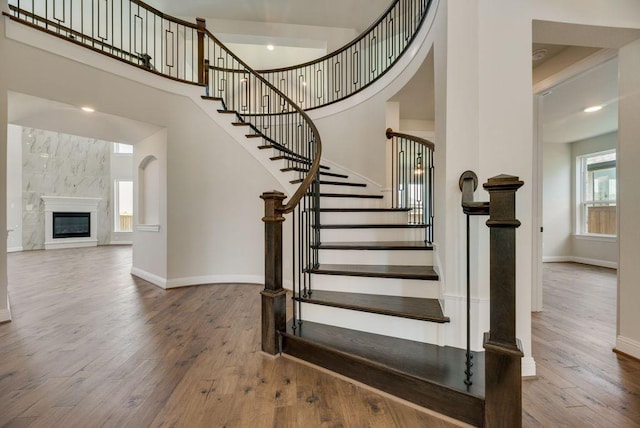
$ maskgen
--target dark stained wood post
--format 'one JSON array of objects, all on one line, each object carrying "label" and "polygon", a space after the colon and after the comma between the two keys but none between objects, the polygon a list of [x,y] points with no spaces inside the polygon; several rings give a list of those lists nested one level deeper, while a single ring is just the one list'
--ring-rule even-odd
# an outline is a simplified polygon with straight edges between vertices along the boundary
[{"label": "dark stained wood post", "polygon": [[284,220],[282,213],[282,202],[286,197],[283,193],[276,191],[262,193],[261,197],[265,202],[265,215],[262,219],[265,223],[265,289],[261,292],[262,298],[262,350],[272,355],[279,353],[279,337],[278,332],[286,329],[286,291],[282,287],[282,224]]},{"label": "dark stained wood post", "polygon": [[488,180],[483,186],[490,193],[490,217],[486,224],[490,229],[490,331],[484,335],[486,392],[485,403],[485,427],[517,428],[522,426],[522,396],[521,371],[522,345],[516,337],[516,229],[521,224],[515,217],[515,193],[524,183],[514,176],[500,175]]},{"label": "dark stained wood post", "polygon": [[[205,76],[204,51],[205,47],[204,40],[206,25],[206,20],[200,17],[196,18],[197,26],[197,38],[198,70],[198,84],[205,84]],[[208,70],[205,71],[208,73]]]}]

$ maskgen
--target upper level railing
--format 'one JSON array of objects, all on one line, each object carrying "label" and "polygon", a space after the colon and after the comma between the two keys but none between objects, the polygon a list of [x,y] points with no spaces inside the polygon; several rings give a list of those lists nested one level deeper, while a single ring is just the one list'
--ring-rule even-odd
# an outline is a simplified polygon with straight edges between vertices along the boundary
[{"label": "upper level railing", "polygon": [[433,142],[413,135],[395,132],[390,127],[386,131],[386,137],[391,141],[392,208],[403,208],[409,210],[409,224],[425,225],[425,233],[424,238],[425,242],[433,242],[434,196],[434,154],[435,146]]},{"label": "upper level railing", "polygon": [[430,9],[431,0],[395,0],[374,23],[352,42],[337,50],[321,58],[303,64],[277,69],[259,71],[265,78],[280,89],[305,110],[313,109],[334,103],[354,95],[373,83],[381,77],[401,58],[416,36]]},{"label": "upper level railing", "polygon": [[21,22],[44,30],[99,52],[173,79],[189,83],[199,83],[198,66],[199,65],[197,24],[188,22],[169,16],[138,0],[9,0],[10,15]]},{"label": "upper level railing", "polygon": [[302,172],[303,181],[284,207],[284,212],[291,212],[308,191],[319,168],[321,145],[319,133],[307,114],[293,101],[225,47],[206,27],[204,20],[199,19],[194,24],[165,14],[139,0],[9,0],[10,18],[20,22],[171,79],[204,86],[212,97],[220,99],[227,110],[235,112],[239,125],[248,126],[251,133],[264,138],[269,144],[283,152],[290,167]]}]

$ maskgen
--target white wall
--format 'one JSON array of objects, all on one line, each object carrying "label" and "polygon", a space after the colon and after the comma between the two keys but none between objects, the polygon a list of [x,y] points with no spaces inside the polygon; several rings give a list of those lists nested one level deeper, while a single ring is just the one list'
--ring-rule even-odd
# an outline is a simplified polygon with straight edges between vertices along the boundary
[{"label": "white wall", "polygon": [[7,247],[7,252],[22,251],[23,216],[22,203],[23,194],[22,189],[22,127],[9,124],[7,131],[7,228],[11,232],[8,232]]},{"label": "white wall", "polygon": [[566,144],[544,143],[543,161],[543,261],[568,261],[572,254],[572,189],[571,144]]},{"label": "white wall", "polygon": [[[115,194],[114,184],[115,180],[129,180],[133,181],[134,177],[133,170],[133,155],[125,153],[113,153],[113,149],[110,158],[111,197],[113,198]],[[115,232],[115,220],[111,225],[111,231],[110,240],[111,244],[132,244],[132,232]],[[109,205],[115,219],[116,214],[113,210],[116,203],[115,199],[113,199],[113,203]]]},{"label": "white wall", "polygon": [[[0,225],[7,226],[7,197],[6,193],[7,185],[7,173],[6,168],[7,162],[7,132],[3,131],[8,128],[8,97],[9,83],[4,78],[0,78],[0,168],[6,169],[0,174]],[[8,291],[7,264],[7,258],[6,245],[0,245],[0,322],[11,321],[11,316]],[[0,19],[0,52],[5,53],[4,47],[4,36],[5,26],[4,19]],[[0,76],[5,77],[8,60],[4,59],[0,63]],[[0,4],[0,9],[6,11],[7,5],[6,1],[2,0]]]},{"label": "white wall", "polygon": [[[134,182],[134,223],[132,273],[163,288],[167,287],[168,268],[167,263],[167,231],[168,227],[167,218],[167,130],[161,130],[155,134],[135,144],[132,163],[135,167]],[[149,176],[141,177],[146,171],[141,167],[150,165],[154,164],[149,169],[154,168],[157,173],[153,177],[157,182],[148,184]],[[140,195],[140,187],[151,187],[156,189],[154,201],[145,200],[150,195]],[[147,215],[143,210],[152,210],[154,218],[153,224],[140,217]],[[153,208],[149,207],[150,202],[154,204]],[[144,209],[140,206],[144,204]],[[151,158],[151,162],[147,164]],[[139,226],[144,225],[148,227]]]},{"label": "white wall", "polygon": [[578,228],[577,211],[579,208],[577,204],[578,195],[576,193],[577,184],[576,157],[587,154],[614,149],[616,149],[618,142],[618,132],[611,133],[572,143],[571,146],[571,157],[570,161],[572,182],[571,180],[572,222],[572,261],[574,261],[612,268],[617,267],[618,255],[618,248],[617,239],[611,237],[581,236],[577,234]]},{"label": "white wall", "polygon": [[[201,89],[161,78],[33,30],[15,23],[12,31],[17,31],[21,40],[31,40],[38,48],[32,47],[4,37],[0,38],[0,49],[7,60],[0,66],[2,105],[0,126],[6,123],[6,90],[29,94],[75,106],[91,104],[99,111],[157,125],[167,129],[167,219],[160,229],[167,232],[167,256],[159,260],[166,265],[166,274],[159,285],[174,286],[221,281],[230,282],[261,282],[264,275],[262,205],[258,196],[264,191],[283,188],[252,155],[205,113],[200,97]],[[3,193],[0,209],[0,224],[6,221],[6,197]],[[0,146],[0,164],[5,165],[6,139],[4,134]],[[57,73],[40,73],[43,61]],[[6,288],[0,282],[0,301],[5,298]],[[0,263],[6,273],[5,257],[0,252]],[[60,52],[75,59],[68,59],[49,52]]]},{"label": "white wall", "polygon": [[618,212],[619,250],[618,282],[619,286],[618,299],[618,335],[615,348],[640,359],[640,312],[638,308],[640,304],[640,288],[637,283],[640,276],[640,229],[637,224],[640,217],[640,199],[638,187],[640,180],[640,148],[638,144],[640,140],[640,122],[637,115],[640,110],[640,39],[620,49],[619,54],[619,119],[617,160],[618,164],[618,184],[619,206]]}]

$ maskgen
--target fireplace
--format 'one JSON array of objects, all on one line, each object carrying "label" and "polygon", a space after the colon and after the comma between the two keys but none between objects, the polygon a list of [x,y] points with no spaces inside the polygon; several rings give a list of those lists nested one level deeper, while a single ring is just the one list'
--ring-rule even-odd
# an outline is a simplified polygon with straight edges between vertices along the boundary
[{"label": "fireplace", "polygon": [[42,196],[45,207],[45,249],[51,249],[96,246],[98,242],[97,234],[98,216],[97,208],[101,198],[79,197]]},{"label": "fireplace", "polygon": [[52,231],[53,239],[66,238],[83,238],[91,236],[91,223],[90,212],[52,212],[52,220],[53,224]]}]

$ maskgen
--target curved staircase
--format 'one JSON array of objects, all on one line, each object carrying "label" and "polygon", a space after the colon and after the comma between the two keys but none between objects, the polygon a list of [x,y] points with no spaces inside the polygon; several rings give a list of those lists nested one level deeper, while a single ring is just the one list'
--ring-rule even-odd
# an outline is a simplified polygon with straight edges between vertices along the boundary
[{"label": "curved staircase", "polygon": [[[255,144],[255,150],[268,155],[289,183],[290,198],[276,191],[265,193],[265,288],[262,292],[262,344],[264,352],[285,354],[325,368],[421,406],[474,425],[517,426],[518,410],[504,410],[514,399],[508,396],[514,390],[502,385],[502,377],[519,377],[519,351],[515,337],[515,312],[505,312],[514,332],[485,336],[486,354],[445,346],[445,332],[451,321],[442,309],[439,277],[433,259],[432,216],[423,210],[417,223],[410,207],[386,199],[366,183],[350,179],[349,174],[321,163],[322,143],[314,123],[295,100],[307,100],[307,108],[320,108],[359,92],[390,70],[411,44],[429,12],[430,0],[395,0],[380,19],[350,45],[315,62],[285,69],[258,73],[241,61],[207,30],[203,19],[194,24],[164,15],[138,0],[120,1],[120,14],[124,13],[123,3],[129,4],[129,20],[140,18],[141,8],[175,31],[175,57],[169,67],[146,53],[127,51],[123,40],[98,39],[46,17],[11,4],[12,19],[169,78],[204,87],[202,102],[219,102],[218,114],[226,115],[233,126],[244,130],[244,144]],[[288,292],[283,289],[282,224],[288,214],[292,227],[291,288]],[[509,199],[521,184],[515,177],[494,177],[492,186]],[[197,56],[180,51],[179,34],[197,44]],[[411,152],[418,157],[402,167],[406,170],[416,168],[425,175],[423,152]],[[517,227],[517,219],[493,219],[492,227],[510,229]],[[512,425],[501,424],[502,410],[510,415]],[[485,358],[494,375],[484,381]],[[432,188],[422,202],[433,203]],[[503,280],[509,298],[513,283]],[[492,306],[502,295],[492,293]]]}]

